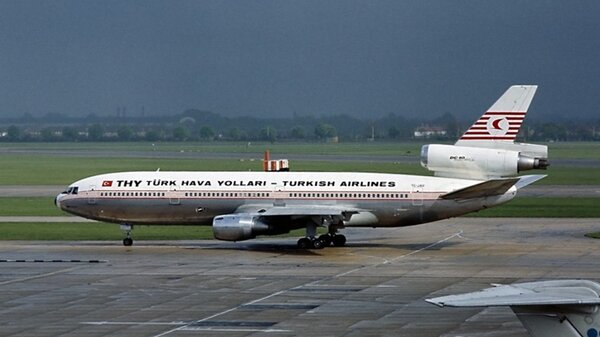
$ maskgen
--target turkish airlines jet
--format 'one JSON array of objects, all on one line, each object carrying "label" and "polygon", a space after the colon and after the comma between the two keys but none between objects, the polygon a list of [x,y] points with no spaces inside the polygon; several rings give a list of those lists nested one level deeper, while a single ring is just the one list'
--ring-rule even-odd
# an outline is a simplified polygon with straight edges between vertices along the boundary
[{"label": "turkish airlines jet", "polygon": [[[547,146],[513,143],[537,87],[530,85],[511,86],[498,101],[453,145],[430,144],[422,147],[422,166],[434,172],[435,176],[422,176],[395,174],[339,172],[129,172],[102,174],[77,181],[56,197],[56,205],[65,211],[82,217],[108,222],[119,223],[126,234],[123,245],[132,245],[131,231],[135,225],[212,225],[215,239],[237,241],[252,239],[259,235],[273,235],[287,233],[293,229],[306,228],[306,236],[298,241],[298,247],[319,249],[329,245],[343,246],[347,239],[337,231],[346,227],[394,227],[415,225],[457,216],[502,204],[515,197],[517,190],[540,179],[546,175],[513,176],[524,170],[545,169],[548,165]],[[328,233],[317,237],[317,227],[326,227]]]}]

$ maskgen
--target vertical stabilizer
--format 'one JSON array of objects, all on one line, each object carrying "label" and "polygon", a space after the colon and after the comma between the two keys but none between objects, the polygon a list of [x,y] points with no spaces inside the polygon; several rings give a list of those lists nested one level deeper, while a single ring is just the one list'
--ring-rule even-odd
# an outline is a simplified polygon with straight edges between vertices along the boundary
[{"label": "vertical stabilizer", "polygon": [[[537,85],[513,85],[462,135],[455,145],[470,146],[490,142],[514,142],[537,89]],[[478,148],[483,146],[477,145]]]}]

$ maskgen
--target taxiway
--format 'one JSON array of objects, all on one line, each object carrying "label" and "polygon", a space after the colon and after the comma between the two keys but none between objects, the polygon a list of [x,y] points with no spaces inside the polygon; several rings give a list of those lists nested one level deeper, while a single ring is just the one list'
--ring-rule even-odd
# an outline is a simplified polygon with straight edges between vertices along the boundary
[{"label": "taxiway", "polygon": [[529,336],[509,308],[483,308],[477,309],[439,308],[425,302],[425,298],[478,290],[493,283],[570,278],[600,279],[600,252],[597,240],[586,238],[583,234],[600,229],[600,219],[500,219],[458,218],[412,227],[388,229],[367,229],[345,230],[349,243],[347,247],[304,251],[295,248],[295,239],[269,238],[238,243],[212,241],[162,242],[137,241],[134,247],[122,247],[119,242],[0,242],[0,336],[361,336]]}]

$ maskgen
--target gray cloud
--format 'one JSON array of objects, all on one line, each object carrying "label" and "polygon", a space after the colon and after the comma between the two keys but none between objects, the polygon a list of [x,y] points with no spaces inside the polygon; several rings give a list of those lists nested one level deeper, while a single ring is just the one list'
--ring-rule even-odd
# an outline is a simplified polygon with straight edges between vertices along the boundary
[{"label": "gray cloud", "polygon": [[537,116],[573,113],[579,116],[595,116],[599,90],[600,2],[588,1],[183,1],[4,1],[0,2],[0,116],[28,113],[36,115],[52,112],[72,114],[113,114],[118,106],[126,106],[131,114],[145,107],[150,114],[178,113],[188,108],[206,109],[226,115],[234,115],[349,114],[360,116],[395,114],[434,116],[446,112],[473,117],[486,108],[511,84],[540,84],[540,90],[532,108]]}]

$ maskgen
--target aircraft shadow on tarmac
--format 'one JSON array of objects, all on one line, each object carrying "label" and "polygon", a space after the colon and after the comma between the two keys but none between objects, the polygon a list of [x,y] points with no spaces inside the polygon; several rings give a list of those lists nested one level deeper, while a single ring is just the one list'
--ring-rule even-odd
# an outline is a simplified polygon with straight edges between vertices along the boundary
[{"label": "aircraft shadow on tarmac", "polygon": [[289,255],[296,255],[300,256],[305,255],[321,255],[320,253],[332,250],[362,248],[384,248],[410,252],[424,249],[436,251],[459,244],[461,242],[442,242],[435,245],[435,242],[425,243],[392,244],[388,243],[355,242],[349,243],[343,248],[329,247],[322,249],[299,249],[295,243],[285,243],[279,242],[275,243],[261,242],[259,243],[235,244],[215,245],[205,246],[207,245],[190,246],[186,246],[187,249],[198,249],[238,251],[247,251],[273,253],[279,253]]}]

